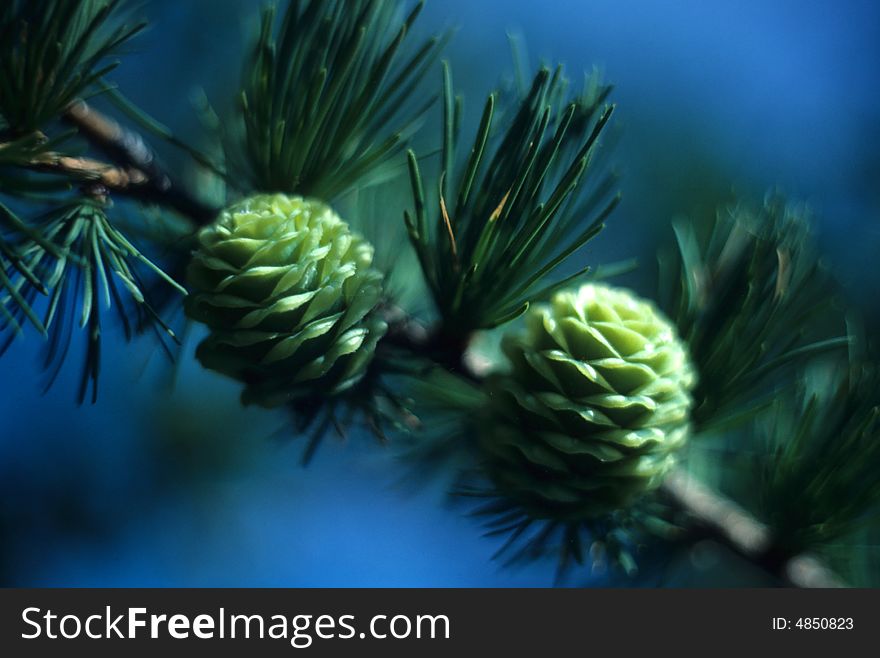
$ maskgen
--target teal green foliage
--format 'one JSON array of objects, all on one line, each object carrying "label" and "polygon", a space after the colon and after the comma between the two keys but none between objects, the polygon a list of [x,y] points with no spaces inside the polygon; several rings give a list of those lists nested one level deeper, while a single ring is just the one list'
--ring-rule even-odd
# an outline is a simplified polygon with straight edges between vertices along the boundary
[{"label": "teal green foliage", "polygon": [[814,369],[807,374],[797,394],[780,399],[758,427],[766,445],[762,460],[759,513],[764,516],[785,546],[793,550],[821,549],[829,544],[845,539],[877,518],[880,500],[880,385],[880,375],[875,366],[856,361],[849,367],[837,363]]},{"label": "teal green foliage", "polygon": [[401,152],[418,119],[430,102],[411,108],[408,101],[442,45],[441,39],[429,38],[404,57],[403,46],[422,7],[421,2],[401,21],[397,3],[373,0],[292,0],[278,23],[273,8],[265,9],[259,37],[245,66],[240,101],[241,133],[229,135],[228,153],[231,184],[252,191],[293,193],[330,200],[366,178],[382,178],[382,170]]},{"label": "teal green foliage", "polygon": [[[50,338],[45,362],[49,385],[54,381],[65,358],[75,327],[85,330],[87,347],[78,398],[81,403],[91,391],[92,403],[96,400],[101,358],[102,308],[113,309],[127,337],[131,337],[137,326],[156,322],[173,340],[174,334],[158,317],[147,299],[139,270],[147,269],[181,291],[185,292],[127,240],[108,218],[104,204],[98,201],[82,199],[50,211],[28,225],[7,209],[0,207],[0,211],[8,223],[13,222],[31,237],[16,244],[0,243],[0,329],[9,330],[0,348],[0,353],[5,351],[25,318]],[[45,312],[41,318],[32,305],[39,295],[47,299]],[[135,318],[130,320],[126,298],[134,302]]]},{"label": "teal green foliage", "polygon": [[[61,126],[70,104],[105,92],[111,85],[104,79],[119,63],[112,59],[146,25],[140,21],[128,24],[125,0],[87,0],[66,2],[9,0],[0,7],[0,191],[14,200],[8,205],[0,203],[0,351],[5,351],[27,323],[48,338],[44,361],[49,386],[56,379],[76,329],[84,330],[87,347],[78,399],[95,398],[101,359],[102,307],[111,308],[127,338],[146,327],[159,328],[162,344],[175,333],[161,321],[149,298],[155,280],[184,291],[136,248],[120,229],[121,217],[109,218],[111,205],[98,178],[111,164],[73,158],[92,156],[75,136],[77,129]],[[149,222],[139,221],[133,223],[150,239]],[[89,163],[85,166],[57,166],[62,162]],[[141,277],[149,272],[152,282]]]},{"label": "teal green foliage", "polygon": [[64,2],[9,0],[0,7],[0,97],[0,193],[30,197],[71,188],[71,181],[57,175],[44,176],[37,180],[25,170],[47,153],[61,149],[76,131],[58,127],[58,120],[74,100],[89,97],[101,91],[103,78],[119,64],[110,58],[145,26],[142,22],[127,26],[122,20],[124,4],[123,0],[92,0]]},{"label": "teal green foliage", "polygon": [[836,285],[813,248],[807,211],[772,194],[761,207],[754,208],[744,204],[722,209],[708,227],[685,221],[674,224],[678,252],[671,258],[664,254],[660,261],[663,305],[687,342],[700,378],[695,394],[695,421],[700,429],[748,419],[770,400],[780,386],[797,380],[797,373],[814,355],[846,347],[842,313],[834,311]]},{"label": "teal green foliage", "polygon": [[0,9],[0,79],[0,134],[4,130],[20,135],[43,129],[45,124],[58,118],[71,102],[94,93],[100,81],[116,67],[117,63],[109,60],[127,41],[144,27],[143,22],[128,26],[116,19],[124,0],[94,0],[59,2],[43,2],[28,0],[7,0]]},{"label": "teal green foliage", "polygon": [[490,95],[463,168],[458,166],[459,136],[461,105],[454,97],[448,66],[444,70],[444,103],[440,175],[426,190],[415,154],[410,151],[409,162],[415,209],[405,214],[406,227],[446,332],[463,337],[476,330],[498,326],[523,313],[531,302],[548,297],[552,292],[584,273],[580,268],[574,275],[553,279],[554,272],[603,228],[603,223],[619,200],[610,192],[611,177],[601,178],[594,187],[586,184],[600,134],[610,118],[613,107],[604,105],[611,88],[592,81],[581,95],[566,99],[567,84],[560,68],[539,70],[524,98],[500,122],[496,120],[496,95]]}]

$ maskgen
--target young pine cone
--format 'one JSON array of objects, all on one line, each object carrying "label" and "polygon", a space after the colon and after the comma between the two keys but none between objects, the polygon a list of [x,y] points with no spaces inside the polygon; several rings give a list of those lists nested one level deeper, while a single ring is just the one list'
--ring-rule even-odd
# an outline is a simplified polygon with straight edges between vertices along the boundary
[{"label": "young pine cone", "polygon": [[658,486],[675,461],[675,453],[687,440],[692,387],[696,381],[686,348],[668,321],[649,303],[624,290],[589,283],[577,290],[555,293],[549,305],[534,306],[526,316],[526,335],[505,337],[502,348],[513,366],[507,374],[495,376],[491,382],[492,404],[480,441],[489,473],[500,493],[517,501],[532,517],[564,521],[582,521],[628,506],[641,495]]},{"label": "young pine cone", "polygon": [[224,210],[215,223],[198,233],[198,246],[187,271],[192,292],[185,305],[188,316],[209,326],[210,334],[197,348],[197,356],[204,366],[244,382],[243,403],[272,407],[310,397],[336,394],[352,386],[363,376],[373,356],[375,346],[388,327],[373,311],[382,296],[382,274],[371,267],[374,248],[346,225],[329,206],[317,200],[279,194],[252,196]]}]

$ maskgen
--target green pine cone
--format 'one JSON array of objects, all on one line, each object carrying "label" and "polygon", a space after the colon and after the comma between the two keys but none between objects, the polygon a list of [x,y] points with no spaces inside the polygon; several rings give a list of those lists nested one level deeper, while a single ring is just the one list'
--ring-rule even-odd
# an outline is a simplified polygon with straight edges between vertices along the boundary
[{"label": "green pine cone", "polygon": [[695,375],[684,343],[677,337],[674,327],[649,303],[624,290],[589,283],[577,290],[555,293],[550,304],[535,307],[527,313],[525,336],[506,336],[502,346],[513,367],[509,373],[495,377],[488,383],[493,399],[481,439],[488,471],[500,493],[517,500],[532,517],[564,521],[583,521],[631,505],[638,497],[658,486],[675,461],[675,453],[686,441]]},{"label": "green pine cone", "polygon": [[364,375],[377,343],[388,327],[373,311],[382,296],[382,274],[371,267],[374,248],[346,225],[329,206],[317,200],[278,194],[252,196],[224,210],[215,223],[198,233],[198,247],[186,272],[193,292],[186,301],[186,314],[210,327],[210,334],[198,347],[197,356],[204,366],[244,382],[243,403],[272,407],[317,395],[334,395],[352,386]]}]

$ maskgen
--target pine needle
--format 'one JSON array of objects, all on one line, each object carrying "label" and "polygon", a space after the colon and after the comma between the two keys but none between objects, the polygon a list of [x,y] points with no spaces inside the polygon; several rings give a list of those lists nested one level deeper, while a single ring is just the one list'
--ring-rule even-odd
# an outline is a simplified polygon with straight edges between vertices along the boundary
[{"label": "pine needle", "polygon": [[[604,220],[616,204],[615,198],[596,214],[597,203],[612,194],[605,177],[595,186],[587,176],[600,136],[614,109],[603,105],[609,89],[591,78],[582,93],[570,99],[563,89],[567,84],[561,70],[540,69],[528,90],[499,121],[495,121],[496,95],[489,95],[464,168],[455,176],[457,140],[454,93],[449,65],[443,65],[443,105],[441,170],[438,176],[437,221],[433,233],[429,228],[427,201],[417,158],[410,151],[409,164],[415,211],[404,215],[409,235],[446,329],[461,336],[478,329],[496,327],[520,315],[528,305],[554,287],[554,281],[545,281],[602,228]],[[575,276],[554,279],[556,284],[568,283],[586,270],[581,266]],[[454,215],[450,215],[447,200],[457,198]],[[554,113],[556,103],[564,109]]]},{"label": "pine needle", "polygon": [[403,46],[424,3],[419,1],[406,17],[399,16],[398,4],[379,0],[290,0],[279,22],[273,7],[264,10],[261,31],[245,67],[239,105],[240,130],[227,135],[226,148],[230,171],[227,182],[246,191],[286,192],[332,200],[360,182],[382,180],[392,158],[402,152],[411,133],[430,103],[411,107],[410,99],[445,42],[443,38],[426,39],[412,54],[404,54]]}]

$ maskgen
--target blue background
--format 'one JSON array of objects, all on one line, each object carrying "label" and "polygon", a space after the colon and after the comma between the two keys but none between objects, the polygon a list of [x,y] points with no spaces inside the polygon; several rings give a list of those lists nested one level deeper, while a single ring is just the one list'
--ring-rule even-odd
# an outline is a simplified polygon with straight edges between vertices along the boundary
[{"label": "blue background", "polygon": [[[237,386],[199,368],[191,356],[200,332],[188,334],[180,367],[172,374],[149,339],[127,346],[110,330],[98,406],[76,408],[77,346],[58,384],[43,397],[37,367],[41,345],[33,335],[20,340],[0,362],[0,582],[9,585],[109,586],[544,586],[552,582],[552,565],[541,563],[517,570],[503,569],[488,559],[498,545],[482,537],[479,524],[448,503],[442,482],[431,483],[415,494],[396,486],[395,454],[355,435],[346,443],[326,441],[309,470],[297,466],[302,444],[286,440],[284,416],[238,407]],[[531,55],[565,62],[573,79],[597,63],[616,87],[618,145],[614,159],[620,167],[625,199],[608,228],[586,255],[604,262],[637,254],[645,265],[628,283],[650,292],[651,264],[657,242],[668,238],[669,220],[678,213],[703,212],[735,196],[758,200],[773,185],[816,209],[821,246],[853,297],[875,320],[880,278],[875,272],[880,229],[880,2],[745,0],[735,2],[603,0],[432,0],[419,22],[421,32],[456,26],[456,36],[446,52],[473,122],[487,92],[512,66],[506,30],[520,33]],[[242,49],[260,2],[164,1],[144,3],[152,27],[113,77],[132,99],[183,135],[199,132],[190,100],[198,86],[220,107],[233,95]],[[720,568],[691,554],[680,558],[666,582],[724,585],[762,582],[757,575]],[[421,139],[429,144],[437,132],[433,120]],[[388,210],[397,222],[403,201]]]}]

